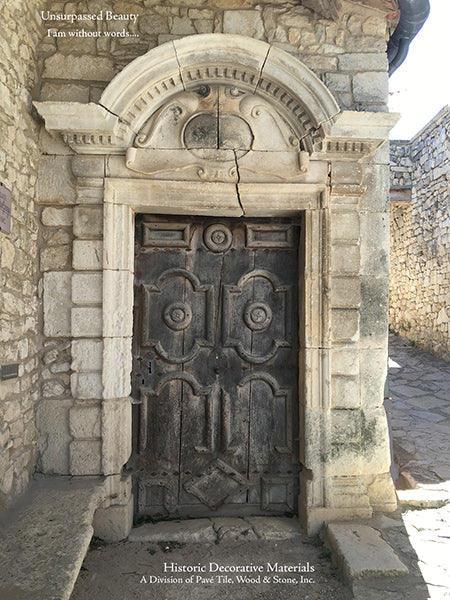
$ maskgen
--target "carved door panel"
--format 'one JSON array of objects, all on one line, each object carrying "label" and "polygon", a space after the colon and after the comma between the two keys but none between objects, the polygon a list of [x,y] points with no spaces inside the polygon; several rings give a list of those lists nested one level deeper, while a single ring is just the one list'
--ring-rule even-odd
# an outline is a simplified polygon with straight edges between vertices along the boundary
[{"label": "carved door panel", "polygon": [[282,514],[296,510],[298,472],[297,413],[297,277],[298,228],[291,221],[190,218],[185,220],[144,216],[136,220],[136,267],[133,395],[136,402],[133,463],[139,513],[163,516],[189,516],[261,514]]}]

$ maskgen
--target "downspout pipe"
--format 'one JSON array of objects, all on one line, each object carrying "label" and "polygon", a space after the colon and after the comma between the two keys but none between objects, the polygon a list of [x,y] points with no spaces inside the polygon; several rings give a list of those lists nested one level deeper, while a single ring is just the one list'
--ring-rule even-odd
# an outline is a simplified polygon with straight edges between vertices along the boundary
[{"label": "downspout pipe", "polygon": [[400,19],[398,25],[389,41],[387,50],[389,65],[389,76],[402,64],[406,57],[408,52],[410,43],[424,24],[429,14],[430,10],[429,0],[398,0],[400,11]]}]

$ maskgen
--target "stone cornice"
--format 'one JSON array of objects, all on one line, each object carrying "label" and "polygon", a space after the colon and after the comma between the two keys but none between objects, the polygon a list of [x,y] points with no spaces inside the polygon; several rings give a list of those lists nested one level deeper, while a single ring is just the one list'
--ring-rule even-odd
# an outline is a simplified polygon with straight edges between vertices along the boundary
[{"label": "stone cornice", "polygon": [[86,104],[75,102],[55,102],[51,101],[37,102],[33,103],[38,112],[45,122],[45,127],[49,133],[60,133],[66,144],[78,153],[89,154],[122,153],[125,147],[125,138],[132,134],[128,127],[119,121],[118,117],[107,110],[99,104],[91,103]]},{"label": "stone cornice", "polygon": [[357,160],[371,154],[388,139],[389,133],[400,117],[399,113],[385,113],[381,112],[373,113],[357,111],[344,111],[339,114],[330,127],[329,131],[318,152],[312,154],[312,158],[319,156],[330,159],[336,158]]}]

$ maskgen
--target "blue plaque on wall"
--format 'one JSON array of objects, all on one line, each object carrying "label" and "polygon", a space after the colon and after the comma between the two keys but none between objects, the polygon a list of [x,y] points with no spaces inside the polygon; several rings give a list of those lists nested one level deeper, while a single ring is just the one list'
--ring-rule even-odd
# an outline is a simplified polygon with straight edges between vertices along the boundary
[{"label": "blue plaque on wall", "polygon": [[0,229],[3,233],[10,234],[11,226],[11,206],[12,192],[1,183],[0,184]]}]

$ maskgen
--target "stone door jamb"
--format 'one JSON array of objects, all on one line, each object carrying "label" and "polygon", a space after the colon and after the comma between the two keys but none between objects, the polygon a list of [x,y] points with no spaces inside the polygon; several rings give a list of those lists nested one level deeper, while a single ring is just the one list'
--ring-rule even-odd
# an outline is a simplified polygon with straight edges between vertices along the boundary
[{"label": "stone door jamb", "polygon": [[[323,448],[328,447],[329,429],[330,391],[329,355],[330,341],[330,317],[327,294],[329,273],[326,257],[329,252],[329,230],[326,203],[326,184],[322,183],[314,186],[299,184],[295,186],[296,210],[291,209],[293,190],[284,191],[288,201],[274,202],[274,190],[271,184],[258,184],[258,190],[253,192],[259,199],[258,207],[247,209],[245,216],[252,217],[302,216],[302,231],[299,249],[303,273],[299,274],[300,346],[299,366],[300,460],[306,468],[306,483],[302,483],[299,501],[299,511],[304,512],[308,503],[306,495],[311,495],[310,485],[314,482],[314,499],[326,505],[328,475],[326,463],[317,463],[313,458]],[[241,216],[231,202],[212,206],[209,193],[199,197],[197,186],[180,186],[178,182],[165,182],[120,178],[106,178],[104,200],[103,279],[103,397],[105,402],[116,402],[121,398],[127,403],[131,368],[131,348],[133,321],[134,245],[134,217],[136,213],[217,216]],[[226,184],[214,184],[216,197],[226,198]],[[103,451],[109,458],[114,450],[113,439],[110,444],[103,440]],[[306,439],[311,420],[320,435]],[[183,192],[183,202],[174,202]],[[117,456],[117,464],[125,458]]]}]

